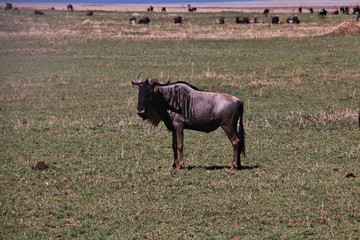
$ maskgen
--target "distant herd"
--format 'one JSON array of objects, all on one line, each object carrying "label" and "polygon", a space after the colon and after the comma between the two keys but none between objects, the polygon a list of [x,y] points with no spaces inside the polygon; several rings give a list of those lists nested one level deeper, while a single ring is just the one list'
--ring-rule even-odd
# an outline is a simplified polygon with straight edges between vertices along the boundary
[{"label": "distant herd", "polygon": [[[360,7],[356,6],[351,11],[349,7],[342,7],[332,12],[329,14],[337,15],[341,13],[349,15],[357,15],[356,20],[360,22]],[[235,18],[235,23],[240,24],[261,23],[265,22],[256,17],[252,19],[244,16],[241,20],[239,16]],[[150,17],[143,17],[137,20],[136,17],[131,17],[129,20],[130,24],[146,24],[150,23]],[[3,11],[12,11],[16,13],[20,13],[19,8],[13,8],[13,3],[7,3]],[[289,24],[299,24],[300,22],[299,17],[295,16],[291,18],[287,18],[286,22]],[[325,18],[329,13],[324,7],[317,13],[321,18]],[[273,16],[271,20],[271,24],[279,24],[283,23],[278,16]],[[173,18],[173,23],[177,24],[182,23],[183,20],[182,16],[177,16]],[[188,12],[196,12],[197,8],[192,6],[188,3]],[[224,24],[225,22],[224,17],[221,17],[214,22],[217,24]],[[75,11],[71,3],[66,6],[68,11]],[[40,15],[44,15],[44,12],[39,10],[35,10],[33,14]],[[267,8],[262,13],[267,17],[271,10]],[[153,12],[155,7],[151,6],[147,8],[147,12]],[[88,16],[92,16],[94,11],[88,11],[86,14]],[[307,9],[312,15],[314,12],[313,7]],[[303,8],[299,6],[298,11],[300,14],[303,12]],[[166,7],[162,7],[160,12],[166,12]],[[53,6],[50,10],[56,10]]]}]

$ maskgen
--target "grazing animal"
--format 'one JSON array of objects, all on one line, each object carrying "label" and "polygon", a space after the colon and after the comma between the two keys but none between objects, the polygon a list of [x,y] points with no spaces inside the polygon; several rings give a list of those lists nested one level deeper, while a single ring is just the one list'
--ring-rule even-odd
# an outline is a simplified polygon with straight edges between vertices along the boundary
[{"label": "grazing animal", "polygon": [[216,20],[216,24],[224,24],[225,22],[224,17],[220,17],[220,18]]},{"label": "grazing animal", "polygon": [[146,24],[150,23],[150,19],[148,17],[145,17],[141,18],[138,22],[138,24]]},{"label": "grazing animal", "polygon": [[148,12],[152,12],[153,10],[153,6],[151,6],[148,8],[147,9]]},{"label": "grazing animal", "polygon": [[339,14],[339,10],[335,10],[333,13],[334,15],[338,15]]},{"label": "grazing animal", "polygon": [[[240,154],[241,152],[245,155],[245,132],[243,126],[243,113],[244,105],[242,101],[235,97],[227,94],[202,91],[191,85],[185,82],[180,82],[170,83],[170,79],[169,74],[166,82],[161,82],[155,78],[150,79],[146,78],[141,81],[137,80],[141,73],[136,76],[136,81],[131,85],[139,90],[138,99],[137,113],[143,120],[147,120],[156,127],[161,120],[172,133],[172,146],[174,154],[174,161],[173,166],[177,169],[184,168],[183,149],[183,130],[187,129],[210,133],[220,127],[224,130],[233,147],[233,156],[232,169],[237,169],[241,168]],[[239,131],[237,131],[238,120],[239,122]]]},{"label": "grazing animal", "polygon": [[129,20],[130,24],[134,24],[132,25],[136,24],[136,17],[131,17]]},{"label": "grazing animal", "polygon": [[302,12],[302,7],[299,7],[298,10],[301,15]]},{"label": "grazing animal", "polygon": [[166,7],[162,7],[161,12],[166,12]]},{"label": "grazing animal", "polygon": [[15,8],[12,10],[16,13],[19,13],[20,12],[19,8]]},{"label": "grazing animal", "polygon": [[182,23],[182,16],[178,16],[174,18],[174,22],[175,24]]},{"label": "grazing animal", "polygon": [[319,13],[319,15],[323,18],[325,18],[327,14],[327,10],[323,8]]},{"label": "grazing animal", "polygon": [[310,13],[313,14],[313,8],[309,8]]},{"label": "grazing animal", "polygon": [[260,19],[257,18],[257,17],[253,17],[255,18],[251,21],[249,22],[252,23],[265,23]]},{"label": "grazing animal", "polygon": [[4,9],[4,11],[11,10],[12,10],[12,6],[13,8],[12,3],[6,3],[6,5]]},{"label": "grazing animal", "polygon": [[45,13],[39,10],[35,10],[34,13],[34,14],[39,15],[44,15]]},{"label": "grazing animal", "polygon": [[266,17],[267,17],[270,11],[268,8],[266,8],[263,13]]},{"label": "grazing animal", "polygon": [[188,7],[188,11],[191,12],[196,12],[197,10],[197,8],[195,7]]},{"label": "grazing animal", "polygon": [[272,24],[280,24],[281,22],[279,17],[278,16],[274,16],[273,18],[272,16]]},{"label": "grazing animal", "polygon": [[93,11],[88,11],[86,15],[89,16],[93,16]]},{"label": "grazing animal", "polygon": [[240,19],[240,17],[236,17],[235,22],[236,23],[245,24],[249,24],[250,23],[250,19],[247,17],[243,17],[243,19]]},{"label": "grazing animal", "polygon": [[67,10],[73,11],[74,8],[73,8],[72,4],[68,4],[67,6]]},{"label": "grazing animal", "polygon": [[353,8],[353,14],[357,14],[356,13],[360,14],[360,7],[358,6],[357,6]]},{"label": "grazing animal", "polygon": [[294,18],[289,18],[287,19],[287,23],[292,24],[299,24],[300,22],[300,21],[297,16],[292,17]]}]

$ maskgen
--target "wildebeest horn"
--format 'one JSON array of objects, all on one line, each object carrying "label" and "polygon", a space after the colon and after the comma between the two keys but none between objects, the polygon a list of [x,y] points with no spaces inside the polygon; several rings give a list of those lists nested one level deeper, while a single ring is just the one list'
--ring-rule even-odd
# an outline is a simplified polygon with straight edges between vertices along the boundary
[{"label": "wildebeest horn", "polygon": [[140,84],[141,82],[142,84],[142,81],[138,81],[138,77],[140,76],[142,72],[140,72],[136,77],[136,83]]},{"label": "wildebeest horn", "polygon": [[168,73],[167,75],[167,80],[166,82],[162,82],[155,78],[154,78],[150,80],[152,85],[156,84],[159,85],[168,85],[170,82],[170,77]]}]

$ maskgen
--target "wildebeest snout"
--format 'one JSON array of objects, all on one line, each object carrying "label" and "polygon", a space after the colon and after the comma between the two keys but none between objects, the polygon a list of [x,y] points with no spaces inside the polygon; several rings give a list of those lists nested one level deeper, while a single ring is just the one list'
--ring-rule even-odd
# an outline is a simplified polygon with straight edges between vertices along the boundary
[{"label": "wildebeest snout", "polygon": [[145,109],[139,109],[137,112],[138,115],[143,118],[146,117],[146,113]]}]

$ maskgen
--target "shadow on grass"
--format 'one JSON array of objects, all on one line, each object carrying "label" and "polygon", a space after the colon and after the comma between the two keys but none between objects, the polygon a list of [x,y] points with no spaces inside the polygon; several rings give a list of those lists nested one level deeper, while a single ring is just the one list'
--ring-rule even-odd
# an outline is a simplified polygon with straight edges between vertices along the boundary
[{"label": "shadow on grass", "polygon": [[[231,169],[231,167],[229,166],[222,166],[215,165],[211,166],[190,166],[186,167],[187,170],[198,169],[210,170],[211,171],[216,170]],[[255,169],[261,167],[258,165],[254,165],[256,166],[241,166],[241,168],[237,170],[248,170]]]}]

